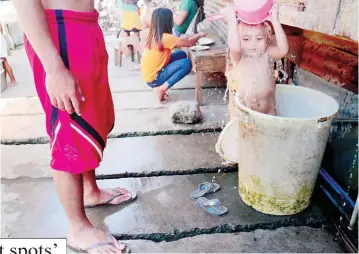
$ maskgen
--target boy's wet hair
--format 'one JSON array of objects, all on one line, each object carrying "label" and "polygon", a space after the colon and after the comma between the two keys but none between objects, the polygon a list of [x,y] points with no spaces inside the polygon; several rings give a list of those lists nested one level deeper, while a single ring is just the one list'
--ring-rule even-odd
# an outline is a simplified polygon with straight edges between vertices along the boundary
[{"label": "boy's wet hair", "polygon": [[240,21],[238,25],[238,27],[242,25],[242,26],[246,27],[257,28],[264,28],[266,32],[266,36],[267,44],[268,46],[271,42],[272,29],[268,23],[267,22],[263,22],[258,24],[250,24]]}]

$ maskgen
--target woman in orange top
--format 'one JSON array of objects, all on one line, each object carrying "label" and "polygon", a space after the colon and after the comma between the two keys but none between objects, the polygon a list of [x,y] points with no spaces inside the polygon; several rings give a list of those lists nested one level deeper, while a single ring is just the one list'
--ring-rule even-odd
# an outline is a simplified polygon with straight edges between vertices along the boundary
[{"label": "woman in orange top", "polygon": [[154,88],[160,102],[164,102],[166,91],[191,72],[192,65],[185,52],[181,50],[171,53],[174,48],[190,47],[196,44],[198,40],[206,35],[205,33],[199,33],[189,38],[179,38],[171,34],[174,25],[173,18],[173,14],[171,10],[166,8],[159,8],[153,11],[151,21],[150,30],[141,61],[141,71],[144,79],[150,87]]}]

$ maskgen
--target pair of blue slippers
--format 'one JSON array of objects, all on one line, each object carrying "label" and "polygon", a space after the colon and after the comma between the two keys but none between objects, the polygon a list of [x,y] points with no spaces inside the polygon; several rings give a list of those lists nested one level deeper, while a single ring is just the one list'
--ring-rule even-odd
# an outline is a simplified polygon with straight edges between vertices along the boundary
[{"label": "pair of blue slippers", "polygon": [[216,183],[214,183],[204,182],[199,185],[196,191],[192,192],[189,196],[193,199],[196,200],[196,204],[201,208],[213,215],[220,216],[225,214],[229,211],[226,207],[222,206],[221,202],[217,199],[214,199],[210,200],[204,197],[203,196],[210,193],[214,193],[220,189],[220,185]]}]

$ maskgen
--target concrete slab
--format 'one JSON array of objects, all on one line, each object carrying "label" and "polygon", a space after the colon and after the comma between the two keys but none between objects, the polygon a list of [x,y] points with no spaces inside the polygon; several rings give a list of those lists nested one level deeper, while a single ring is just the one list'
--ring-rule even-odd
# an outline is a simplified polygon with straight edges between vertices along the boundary
[{"label": "concrete slab", "polygon": [[[109,55],[108,72],[111,89],[113,93],[121,92],[140,91],[151,91],[152,89],[148,87],[142,78],[138,62],[133,62],[127,57],[123,58],[123,67],[115,66],[114,62],[113,45],[114,35],[105,35],[107,50]],[[30,65],[23,46],[20,47],[12,51],[8,59],[9,62],[12,67],[17,80],[18,86],[9,88],[1,94],[2,98],[16,98],[37,96]],[[195,74],[190,74],[173,87],[172,90],[185,89],[194,88],[195,82]],[[215,74],[206,78],[205,76],[203,88],[224,86],[223,80],[217,80],[215,76],[219,76]]]},{"label": "concrete slab", "polygon": [[[222,167],[222,160],[215,151],[215,144],[218,139],[218,133],[210,133],[206,134],[177,135],[138,137],[134,138],[114,139],[110,139],[104,154],[104,161],[96,172],[99,176],[107,175],[131,175],[131,176],[148,174],[152,175],[165,172],[171,174],[195,171],[195,170],[202,169]],[[53,171],[49,168],[50,154],[49,144],[39,145],[2,146],[1,153],[1,179],[13,179],[25,177],[34,178],[52,177]]]},{"label": "concrete slab", "polygon": [[17,81],[17,86],[7,88],[6,90],[1,93],[1,98],[14,98],[27,97],[36,96],[36,90],[34,84],[33,77],[28,59],[27,59],[25,51],[23,47],[11,51],[11,55],[7,59],[9,63],[13,70],[15,77]]},{"label": "concrete slab", "polygon": [[[164,242],[156,243],[151,241],[139,240],[125,241],[127,245],[131,248],[132,253],[344,253],[339,245],[329,233],[323,228],[299,227],[288,227],[286,228],[280,228],[272,231],[266,230],[257,230],[253,232],[249,232],[226,234],[218,234],[202,235],[186,238],[172,242]],[[70,251],[69,253],[74,253]]]},{"label": "concrete slab", "polygon": [[213,168],[222,166],[222,160],[215,150],[215,145],[218,139],[219,133],[210,133],[206,134],[179,135],[161,136],[155,136],[118,139],[110,139],[107,149],[104,155],[104,160],[97,172],[98,175],[108,175],[122,173],[160,173],[164,171],[176,172],[180,173],[202,168]]},{"label": "concrete slab", "polygon": [[[249,231],[257,229],[273,229],[284,226],[307,226],[317,222],[321,223],[321,213],[317,207],[311,207],[306,211],[294,216],[271,216],[260,213],[245,205],[241,200],[236,189],[238,176],[236,173],[226,174],[210,174],[154,177],[148,178],[134,178],[98,181],[101,187],[111,187],[120,186],[138,190],[138,199],[134,202],[126,205],[112,206],[90,209],[86,212],[94,225],[119,236],[128,235],[132,236],[144,234],[160,234],[164,237],[170,238],[185,232],[189,234],[204,229],[209,233],[239,231]],[[55,238],[65,237],[68,225],[55,191],[55,187],[52,181],[9,181],[2,181],[2,205],[1,209],[2,227],[1,231],[2,236],[9,237]],[[207,195],[208,199],[217,198],[230,210],[227,215],[219,217],[212,216],[196,206],[189,196],[190,192],[196,189],[201,182],[213,180],[221,185],[222,189],[215,194]]]},{"label": "concrete slab", "polygon": [[[205,106],[201,107],[202,114],[204,118],[201,124],[189,125],[173,124],[170,119],[168,109],[164,108],[152,109],[134,110],[116,111],[116,124],[109,137],[116,137],[130,135],[136,135],[140,136],[159,133],[165,134],[169,132],[178,132],[190,130],[198,130],[215,129],[223,127],[229,118],[228,113],[228,109],[226,105],[220,105],[216,106]],[[2,130],[1,131],[1,142],[6,144],[17,143],[43,143],[48,141],[48,139],[45,128],[45,115],[39,115],[13,116],[4,116],[0,118]]]},{"label": "concrete slab", "polygon": [[[1,95],[2,98],[12,98],[33,97],[37,95],[30,66],[23,47],[13,50],[8,58],[8,60],[13,69],[18,84],[16,87],[12,87],[4,91]],[[113,65],[112,56],[110,53],[110,58],[108,66],[108,72],[110,84],[112,92],[137,91],[149,91],[151,90],[142,79],[140,71],[134,69],[138,65],[125,58],[124,59],[124,66],[120,67]],[[182,88],[194,88],[194,78],[192,74],[192,77],[186,78],[173,88],[175,89]]]},{"label": "concrete slab", "polygon": [[[140,91],[148,91],[152,90],[144,81],[138,68],[138,65],[131,62],[129,58],[123,58],[124,64],[122,67],[116,66],[114,65],[110,55],[110,61],[108,65],[108,70],[111,89],[113,93],[119,92]],[[194,89],[195,85],[195,74],[191,74],[186,77],[177,83],[171,90],[186,89],[190,89],[190,88]],[[210,82],[205,82],[203,87],[215,87],[215,84],[206,84]]]},{"label": "concrete slab", "polygon": [[[158,108],[164,108],[168,106],[160,103],[159,103],[155,95],[152,91],[138,91],[134,92],[118,93],[113,93],[113,98],[116,111],[122,110],[135,109]],[[36,96],[29,98],[3,98],[0,104],[0,116],[21,115],[43,114],[43,110],[39,100]],[[228,102],[223,99],[224,95],[225,89],[221,88],[215,88],[213,89],[207,89],[203,91],[203,98],[205,105],[223,105]],[[169,104],[183,100],[194,100],[195,93],[193,88],[188,90],[171,90],[169,93],[170,99]]]},{"label": "concrete slab", "polygon": [[[116,110],[131,109],[161,108],[169,106],[168,105],[160,104],[157,99],[155,95],[152,91],[146,92],[137,92],[115,93],[113,95]],[[203,96],[205,105],[223,105],[228,102],[223,100],[225,89],[221,88],[215,89],[207,89],[203,90]],[[183,100],[186,101],[193,101],[195,97],[194,89],[187,90],[169,90],[170,101],[167,103],[169,104]]]}]

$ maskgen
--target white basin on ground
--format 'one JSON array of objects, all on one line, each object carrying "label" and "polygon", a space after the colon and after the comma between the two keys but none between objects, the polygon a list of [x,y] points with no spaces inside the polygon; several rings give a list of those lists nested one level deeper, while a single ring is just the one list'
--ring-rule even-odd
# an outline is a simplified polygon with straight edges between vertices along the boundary
[{"label": "white basin on ground", "polygon": [[329,96],[313,89],[288,85],[277,85],[276,100],[278,116],[267,115],[252,110],[240,104],[236,95],[237,117],[230,122],[220,135],[216,148],[217,152],[227,161],[238,163],[239,193],[245,203],[261,212],[278,215],[287,215],[297,213],[303,210],[309,205],[327,142],[332,121],[339,109],[339,104]]}]

